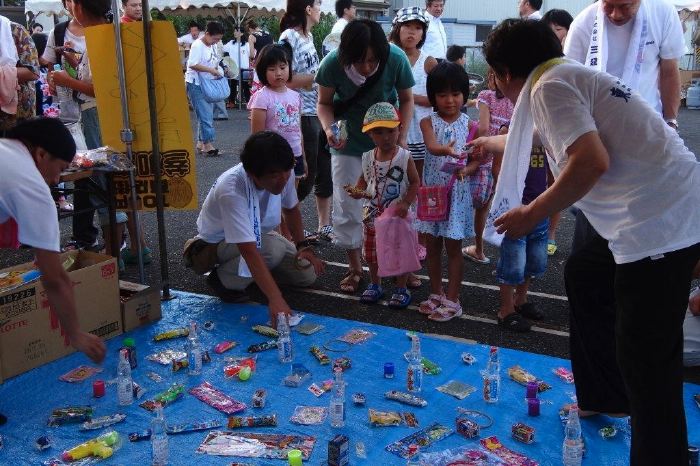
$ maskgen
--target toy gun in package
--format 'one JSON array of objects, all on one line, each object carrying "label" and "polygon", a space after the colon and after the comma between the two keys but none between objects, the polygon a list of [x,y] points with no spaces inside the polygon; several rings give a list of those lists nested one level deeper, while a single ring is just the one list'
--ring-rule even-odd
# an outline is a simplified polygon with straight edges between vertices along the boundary
[{"label": "toy gun in package", "polygon": [[119,440],[119,434],[115,431],[109,431],[107,433],[78,445],[62,453],[62,460],[67,462],[79,460],[91,456],[95,456],[104,459],[112,456],[115,446]]}]

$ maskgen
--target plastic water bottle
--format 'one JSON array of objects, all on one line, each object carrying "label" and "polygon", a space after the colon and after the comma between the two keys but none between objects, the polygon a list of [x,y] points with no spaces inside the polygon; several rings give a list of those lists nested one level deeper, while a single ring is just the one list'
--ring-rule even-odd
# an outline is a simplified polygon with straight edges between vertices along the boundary
[{"label": "plastic water bottle", "polygon": [[290,328],[288,323],[286,314],[282,313],[278,313],[277,320],[278,342],[278,358],[281,363],[290,363],[293,359],[293,351]]},{"label": "plastic water bottle", "polygon": [[163,412],[162,406],[158,405],[156,408],[156,417],[152,420],[151,425],[152,462],[152,466],[165,466],[168,462],[169,452],[168,437],[166,431],[166,423]]},{"label": "plastic water bottle", "polygon": [[330,422],[332,427],[336,428],[340,428],[344,427],[345,421],[345,383],[342,377],[343,372],[340,368],[336,368],[334,372],[335,374],[335,380],[332,389],[332,394],[330,402]]},{"label": "plastic water bottle", "polygon": [[565,428],[565,438],[563,444],[563,462],[564,466],[578,466],[582,465],[583,449],[582,432],[578,412],[578,406],[570,406],[568,418]]},{"label": "plastic water bottle", "polygon": [[413,335],[411,348],[408,359],[407,378],[407,389],[409,392],[416,393],[421,392],[422,388],[423,371],[420,342],[418,335]]},{"label": "plastic water bottle", "polygon": [[195,322],[191,322],[188,338],[188,375],[197,375],[201,374],[202,368],[202,350],[197,331],[197,325]]},{"label": "plastic water bottle", "polygon": [[133,401],[133,382],[131,374],[131,369],[128,357],[128,351],[122,348],[119,352],[119,357],[117,373],[117,386],[118,402],[120,406],[130,405]]},{"label": "plastic water bottle", "polygon": [[498,355],[498,348],[494,346],[491,346],[489,356],[486,368],[482,374],[483,378],[483,399],[488,403],[496,403],[498,400],[500,388],[500,365]]},{"label": "plastic water bottle", "polygon": [[[63,86],[56,86],[56,96],[59,103],[60,113],[61,120],[69,120],[71,121],[80,115],[79,103],[73,98],[73,90]],[[62,69],[60,64],[54,64],[54,71],[61,71]]]}]

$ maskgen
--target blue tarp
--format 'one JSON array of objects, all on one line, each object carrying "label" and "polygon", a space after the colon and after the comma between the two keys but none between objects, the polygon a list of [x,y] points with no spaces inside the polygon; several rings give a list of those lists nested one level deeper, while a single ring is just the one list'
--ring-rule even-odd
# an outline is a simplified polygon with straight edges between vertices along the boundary
[{"label": "blue tarp", "polygon": [[[502,377],[500,401],[492,406],[482,401],[480,372],[484,367],[489,347],[478,344],[472,345],[426,336],[421,337],[423,355],[441,366],[443,372],[434,376],[425,376],[422,396],[429,402],[427,407],[417,408],[384,399],[383,393],[393,389],[405,391],[407,364],[402,355],[411,346],[404,330],[308,314],[303,322],[323,324],[324,329],[308,337],[292,331],[296,362],[301,362],[312,371],[312,377],[300,388],[285,387],[282,381],[291,367],[278,363],[275,350],[258,353],[257,370],[249,380],[226,379],[223,374],[224,357],[242,355],[250,344],[265,341],[266,337],[254,333],[250,327],[267,322],[267,308],[260,306],[223,304],[216,298],[177,292],[177,299],[163,304],[163,319],[154,325],[140,328],[127,334],[136,340],[138,363],[133,379],[146,389],[144,399],[150,398],[177,381],[189,388],[206,380],[249,407],[242,415],[277,414],[279,427],[244,430],[271,433],[289,433],[316,436],[317,442],[308,464],[319,465],[325,463],[328,440],[340,432],[350,437],[351,464],[386,465],[404,465],[406,461],[384,450],[385,446],[416,431],[408,427],[370,427],[368,420],[368,407],[384,411],[411,411],[417,416],[420,428],[439,422],[454,429],[457,407],[479,410],[493,417],[495,425],[482,431],[482,437],[496,435],[505,446],[527,455],[545,465],[560,465],[563,430],[558,414],[559,408],[570,400],[574,390],[551,372],[558,366],[571,367],[567,360],[505,349],[500,350]],[[106,396],[99,399],[92,398],[92,381],[98,378],[108,380],[116,377],[117,353],[123,338],[115,338],[108,342],[108,355],[104,363],[104,372],[75,385],[57,380],[59,376],[82,364],[90,364],[82,354],[73,354],[14,378],[0,386],[0,410],[10,418],[0,431],[4,439],[4,449],[0,450],[0,464],[38,464],[98,434],[102,431],[80,431],[78,425],[47,427],[46,422],[52,409],[74,405],[93,405],[96,417],[121,412],[128,416],[125,421],[112,427],[126,440],[120,450],[102,464],[134,465],[151,461],[150,442],[132,443],[125,439],[128,433],[148,429],[153,415],[137,405],[142,399],[125,408],[118,407],[115,386],[108,386]],[[330,393],[317,398],[306,388],[313,382],[319,383],[332,377],[330,365],[321,366],[309,352],[310,345],[322,345],[357,327],[376,333],[373,338],[344,352],[327,352],[330,358],[348,356],[353,366],[345,373],[347,400],[346,427],[332,430],[328,422],[318,426],[291,425],[289,419],[297,405],[328,406]],[[185,338],[153,343],[153,335],[168,329],[185,326],[192,318],[201,325],[210,319],[216,325],[212,331],[201,330],[201,339],[214,360],[204,367],[202,377],[190,378],[184,370],[173,374],[170,368],[149,361],[144,357],[160,349],[184,349]],[[588,451],[584,464],[628,465],[629,435],[627,421],[599,417],[582,422]],[[264,465],[282,465],[283,461],[210,456],[194,453],[207,432],[194,432],[170,437],[170,456],[172,465],[241,463]],[[542,394],[541,417],[528,417],[525,399],[525,388],[507,378],[506,369],[517,364],[553,386]],[[186,393],[184,398],[164,409],[168,424],[218,419],[225,423],[226,416]],[[691,396],[700,392],[700,386],[688,384],[684,387],[690,444],[700,445],[700,411]],[[478,390],[461,401],[434,389],[451,380],[457,380],[474,386]],[[511,439],[511,426],[518,421],[536,428],[536,441],[528,446]],[[424,450],[430,452],[467,445],[478,446],[478,441],[467,440],[456,433]],[[252,395],[258,387],[268,390],[267,404],[263,410],[250,407]],[[222,340],[236,340],[239,346],[222,355],[215,355],[211,349]],[[618,435],[609,441],[600,438],[598,428],[613,423],[620,429]],[[44,434],[52,439],[53,447],[41,453],[34,448],[34,441]],[[392,361],[397,368],[394,380],[383,378],[383,364]],[[349,397],[356,392],[363,392],[368,400],[364,407],[355,407]],[[369,459],[360,460],[354,454],[357,441],[364,441]],[[479,360],[471,367],[460,360],[461,352],[470,352]],[[158,384],[145,375],[149,370],[160,374],[164,380]]]}]

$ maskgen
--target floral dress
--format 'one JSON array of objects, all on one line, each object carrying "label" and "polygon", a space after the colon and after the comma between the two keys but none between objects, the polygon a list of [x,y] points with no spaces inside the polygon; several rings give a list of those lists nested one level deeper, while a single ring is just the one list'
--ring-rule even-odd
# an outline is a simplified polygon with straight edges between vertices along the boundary
[{"label": "floral dress", "polygon": [[[470,187],[468,179],[461,181],[456,179],[451,190],[449,218],[442,222],[433,222],[417,220],[416,225],[417,231],[439,237],[460,240],[474,236],[474,213],[472,203]],[[452,140],[456,140],[458,145],[465,143],[468,135],[468,128],[469,118],[464,114],[460,114],[459,118],[453,123],[446,123],[435,111],[430,117],[436,139],[439,144],[446,145]],[[435,155],[426,150],[423,174],[423,186],[448,185],[452,175],[441,171],[440,169],[445,161],[457,162],[456,158]]]},{"label": "floral dress", "polygon": [[[0,111],[0,130],[5,131],[11,129],[20,121],[28,119],[36,116],[36,89],[35,80],[19,84],[17,113],[13,115]],[[18,62],[17,66],[26,68],[38,74],[39,72],[39,62],[37,49],[27,29],[19,24],[12,22],[11,29],[18,55]]]}]

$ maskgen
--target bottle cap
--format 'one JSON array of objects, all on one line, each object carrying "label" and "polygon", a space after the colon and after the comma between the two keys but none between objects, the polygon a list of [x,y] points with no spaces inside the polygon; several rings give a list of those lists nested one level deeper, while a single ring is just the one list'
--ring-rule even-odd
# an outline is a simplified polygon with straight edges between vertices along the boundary
[{"label": "bottle cap", "polygon": [[384,375],[385,377],[394,375],[394,369],[395,371],[394,365],[392,362],[388,362],[384,364]]},{"label": "bottle cap", "polygon": [[123,345],[126,347],[135,347],[135,341],[133,338],[129,337],[123,340]]},{"label": "bottle cap", "polygon": [[99,398],[105,395],[105,382],[101,380],[95,380],[93,383],[93,395],[95,398]]}]

